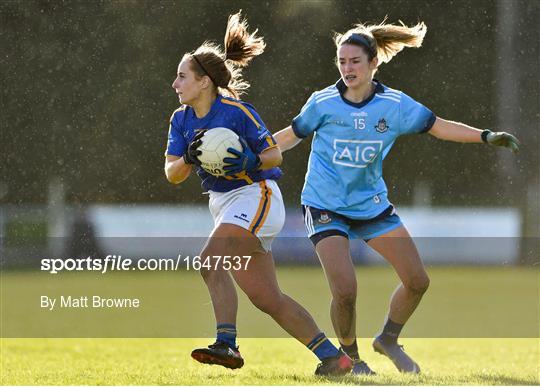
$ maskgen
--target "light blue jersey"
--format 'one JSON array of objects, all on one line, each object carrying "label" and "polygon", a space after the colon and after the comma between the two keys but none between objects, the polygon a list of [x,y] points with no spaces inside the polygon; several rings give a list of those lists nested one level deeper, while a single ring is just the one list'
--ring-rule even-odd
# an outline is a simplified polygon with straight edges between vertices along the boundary
[{"label": "light blue jersey", "polygon": [[303,205],[334,212],[352,219],[372,219],[389,207],[388,191],[382,176],[382,163],[399,135],[427,132],[432,127],[436,117],[430,110],[401,91],[391,89],[374,80],[376,84],[375,92],[361,103],[354,103],[343,98],[346,87],[341,79],[336,84],[312,94],[292,124],[296,136],[302,138],[314,133],[306,178],[301,197],[301,201]]}]

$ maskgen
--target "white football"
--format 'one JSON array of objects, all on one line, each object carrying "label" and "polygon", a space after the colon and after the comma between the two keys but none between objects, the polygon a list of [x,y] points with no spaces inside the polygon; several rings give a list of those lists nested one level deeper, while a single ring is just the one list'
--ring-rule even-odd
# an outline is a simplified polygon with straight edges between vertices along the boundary
[{"label": "white football", "polygon": [[218,127],[207,130],[202,138],[202,143],[198,148],[202,153],[197,157],[201,163],[201,167],[214,176],[224,176],[225,174],[223,167],[227,165],[223,161],[224,158],[229,157],[234,157],[236,156],[226,151],[229,148],[233,148],[239,151],[243,150],[242,144],[240,143],[239,136],[233,131],[229,129],[221,127]]}]

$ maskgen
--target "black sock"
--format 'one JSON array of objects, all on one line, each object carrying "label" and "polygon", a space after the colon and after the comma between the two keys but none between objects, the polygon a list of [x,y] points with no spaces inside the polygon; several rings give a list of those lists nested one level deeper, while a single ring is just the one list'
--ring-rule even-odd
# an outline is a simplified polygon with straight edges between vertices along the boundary
[{"label": "black sock", "polygon": [[386,322],[382,332],[379,337],[383,342],[389,344],[393,344],[397,343],[398,337],[404,325],[400,324],[394,322],[388,318]]},{"label": "black sock", "polygon": [[341,347],[346,354],[353,360],[358,360],[359,358],[358,349],[356,339],[352,344],[348,345],[343,345],[345,344],[340,343]]}]

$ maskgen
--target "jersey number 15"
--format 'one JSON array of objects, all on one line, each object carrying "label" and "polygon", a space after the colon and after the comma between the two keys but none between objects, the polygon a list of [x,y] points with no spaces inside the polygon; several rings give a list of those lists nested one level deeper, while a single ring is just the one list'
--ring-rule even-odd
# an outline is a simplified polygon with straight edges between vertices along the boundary
[{"label": "jersey number 15", "polygon": [[357,129],[361,129],[359,130],[365,129],[365,118],[354,118],[354,128]]}]

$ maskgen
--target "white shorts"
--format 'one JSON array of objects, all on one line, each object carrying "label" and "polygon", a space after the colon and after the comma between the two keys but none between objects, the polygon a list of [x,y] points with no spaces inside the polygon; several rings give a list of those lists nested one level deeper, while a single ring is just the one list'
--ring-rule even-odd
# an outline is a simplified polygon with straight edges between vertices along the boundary
[{"label": "white shorts", "polygon": [[275,180],[264,180],[227,192],[218,192],[210,191],[209,209],[214,220],[214,231],[221,223],[235,224],[247,230],[259,238],[262,247],[266,252],[271,251],[271,244],[273,240],[279,233],[283,227],[285,219],[285,210],[281,193]]}]

